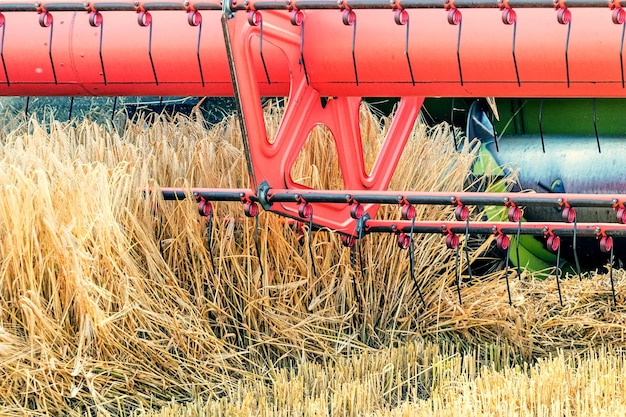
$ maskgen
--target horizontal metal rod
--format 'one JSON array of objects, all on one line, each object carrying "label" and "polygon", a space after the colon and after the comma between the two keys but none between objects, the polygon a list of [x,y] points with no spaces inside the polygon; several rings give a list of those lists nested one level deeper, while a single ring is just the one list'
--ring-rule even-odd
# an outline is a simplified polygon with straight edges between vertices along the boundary
[{"label": "horizontal metal rod", "polygon": [[86,11],[85,4],[78,2],[51,3],[46,4],[45,10],[50,11]]},{"label": "horizontal metal rod", "polygon": [[[303,0],[297,1],[292,4],[286,1],[272,1],[262,0],[258,2],[251,1],[239,3],[232,8],[236,10],[247,10],[251,9],[266,10],[290,10],[292,7],[299,10],[316,9],[392,9],[397,6],[392,2],[381,0],[347,0],[343,2],[328,0]],[[439,0],[400,0],[399,4],[401,8],[410,9],[419,9],[446,8],[446,2]],[[501,3],[496,0],[487,1],[473,0],[455,0],[449,4],[456,8],[486,8],[501,9]],[[517,1],[512,0],[507,3],[512,8],[555,8],[554,3],[549,0],[521,0]],[[579,8],[608,8],[608,2],[604,0],[569,0],[565,2],[565,6]]]},{"label": "horizontal metal rod", "polygon": [[259,10],[274,10],[278,9],[280,10],[287,9],[289,6],[289,2],[285,1],[280,2],[270,1],[259,1],[254,3],[254,9]]},{"label": "horizontal metal rod", "polygon": [[514,205],[522,207],[531,205],[540,206],[569,206],[574,207],[611,208],[621,203],[626,203],[626,195],[598,194],[577,194],[555,193],[546,194],[536,193],[502,193],[468,192],[451,193],[447,192],[415,192],[346,190],[342,191],[302,191],[282,189],[271,189],[268,196],[268,202],[311,202],[340,203],[383,204],[396,204],[403,202],[418,205],[460,205],[503,206]]},{"label": "horizontal metal rod", "polygon": [[123,1],[101,1],[92,3],[86,2],[0,2],[0,11],[5,12],[37,12],[41,10],[51,11],[70,11],[83,12],[88,10],[107,11],[133,11],[140,10],[155,11],[159,10],[166,11],[189,10],[223,10],[219,2],[207,2],[187,3],[183,1],[157,1],[141,3],[137,6],[134,1],[125,2]]},{"label": "horizontal metal rod", "polygon": [[[0,3],[0,11],[14,12],[31,11],[38,11],[37,3],[23,3],[11,2],[9,3]],[[84,5],[81,10],[85,10]]]},{"label": "horizontal metal rod", "polygon": [[185,10],[185,5],[181,2],[162,2],[156,1],[154,2],[146,2],[141,5],[143,9],[148,10]]},{"label": "horizontal metal rod", "polygon": [[222,8],[219,2],[215,3],[207,2],[198,2],[190,5],[190,7],[194,10],[222,10]]},{"label": "horizontal metal rod", "polygon": [[[37,11],[41,10],[54,11],[83,11],[91,9],[102,11],[134,11],[138,9],[147,10],[221,10],[221,4],[209,2],[187,3],[183,1],[158,1],[135,4],[135,2],[111,1],[106,1],[90,3],[72,2],[63,3],[55,2],[16,2],[0,2],[0,11],[11,12]],[[303,0],[292,3],[286,0],[278,1],[261,0],[257,2],[241,2],[232,7],[233,10],[290,10],[294,7],[301,10],[314,9],[391,9],[396,6],[386,0],[347,0],[341,4],[336,1],[320,0]],[[404,9],[419,9],[444,8],[445,2],[438,0],[401,0],[398,4]],[[456,0],[452,4],[457,8],[488,8],[499,9],[501,5],[498,1]],[[547,0],[535,1],[531,0],[508,1],[510,8],[554,8],[554,2]],[[566,7],[595,8],[608,8],[608,2],[604,0],[567,0]]]},{"label": "horizontal metal rod", "polygon": [[[522,222],[520,228],[520,234],[526,235],[543,236],[550,233],[560,236],[573,236],[575,228],[578,236],[583,237],[596,237],[600,234],[616,237],[626,237],[626,225],[615,223],[579,223],[575,225],[571,223],[560,223],[552,222],[538,223]],[[414,233],[446,233],[465,234],[467,226],[466,222],[458,221],[441,222],[425,221],[417,221],[413,222],[408,220],[399,221],[381,220],[366,220],[365,225],[365,233],[410,233],[412,229]],[[475,235],[489,235],[497,232],[509,235],[516,235],[518,228],[518,224],[509,222],[487,222],[471,221],[468,229],[469,233]]]},{"label": "horizontal metal rod", "polygon": [[247,199],[251,201],[258,201],[252,190],[248,189],[227,189],[195,188],[188,189],[178,188],[161,188],[161,192],[164,200],[168,201],[177,200],[185,200],[188,196],[197,195],[208,201],[233,201],[240,202]]},{"label": "horizontal metal rod", "polygon": [[93,9],[100,11],[135,11],[136,9],[133,3],[113,2],[96,2],[92,4]]}]

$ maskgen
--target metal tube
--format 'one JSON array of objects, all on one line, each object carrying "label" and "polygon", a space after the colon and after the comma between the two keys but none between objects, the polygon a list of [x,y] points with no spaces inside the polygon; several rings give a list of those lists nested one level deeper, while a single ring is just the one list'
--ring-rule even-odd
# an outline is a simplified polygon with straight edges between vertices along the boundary
[{"label": "metal tube", "polygon": [[85,4],[83,3],[75,3],[71,2],[65,3],[54,3],[50,2],[50,3],[41,4],[43,9],[50,12],[55,11],[86,11]]},{"label": "metal tube", "polygon": [[253,197],[254,193],[249,189],[221,189],[199,188],[184,189],[180,188],[161,188],[161,192],[164,200],[168,201],[173,200],[184,200],[190,195],[198,195],[208,201],[241,201],[247,198],[252,201],[257,199]]},{"label": "metal tube", "polygon": [[[574,226],[579,237],[596,237],[600,231],[608,236],[619,237],[626,237],[626,225],[614,223],[579,224],[548,222],[544,223],[521,223],[520,234],[527,235],[542,236],[548,233],[560,236],[574,236]],[[442,222],[424,221],[415,221],[414,225],[409,221],[369,220],[366,224],[366,233],[396,233],[401,232],[408,233],[413,226],[413,233],[445,233],[449,232],[457,234],[465,234],[467,226],[466,222],[446,221]],[[468,230],[470,234],[490,235],[497,231],[504,234],[517,234],[518,227],[517,223],[501,222],[469,222]]]},{"label": "metal tube", "polygon": [[136,7],[134,3],[114,2],[95,2],[92,6],[94,10],[103,11],[135,11]]},{"label": "metal tube", "polygon": [[537,193],[498,193],[464,192],[455,193],[443,192],[415,192],[350,190],[336,191],[303,191],[279,189],[272,189],[269,198],[269,202],[296,202],[301,201],[314,202],[343,203],[358,202],[364,204],[397,204],[403,201],[418,205],[453,205],[458,204],[488,206],[507,206],[513,204],[517,206],[549,206],[560,207],[566,204],[573,207],[611,208],[620,202],[626,202],[626,195],[612,194],[576,194],[554,193],[547,194]]}]

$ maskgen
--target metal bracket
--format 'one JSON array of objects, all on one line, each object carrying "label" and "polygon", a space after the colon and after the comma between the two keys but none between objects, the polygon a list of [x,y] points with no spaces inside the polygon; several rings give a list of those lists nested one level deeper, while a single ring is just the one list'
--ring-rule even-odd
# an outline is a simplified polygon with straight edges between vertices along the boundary
[{"label": "metal bracket", "polygon": [[271,188],[267,182],[268,181],[263,181],[259,186],[257,195],[259,203],[260,203],[264,210],[270,210],[272,206],[272,204],[268,199],[268,192],[269,192]]}]

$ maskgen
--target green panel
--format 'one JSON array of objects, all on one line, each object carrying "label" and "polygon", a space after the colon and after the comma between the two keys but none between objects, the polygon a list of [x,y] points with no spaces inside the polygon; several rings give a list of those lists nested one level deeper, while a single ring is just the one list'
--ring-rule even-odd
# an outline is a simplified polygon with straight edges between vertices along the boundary
[{"label": "green panel", "polygon": [[496,99],[500,120],[495,122],[497,132],[502,135],[540,134],[540,113],[541,115],[541,127],[544,135],[557,135],[595,136],[594,117],[599,136],[626,136],[626,120],[624,116],[626,112],[626,99],[539,99]]}]

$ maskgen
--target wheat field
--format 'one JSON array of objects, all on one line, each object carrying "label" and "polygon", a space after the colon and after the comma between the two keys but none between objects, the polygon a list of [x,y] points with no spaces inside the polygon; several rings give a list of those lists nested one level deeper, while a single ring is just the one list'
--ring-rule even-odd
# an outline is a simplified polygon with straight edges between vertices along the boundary
[{"label": "wheat field", "polygon": [[[397,247],[393,236],[365,236],[358,258],[330,231],[305,232],[303,247],[289,222],[263,211],[256,222],[243,216],[241,204],[217,203],[211,242],[193,199],[170,203],[161,200],[158,187],[248,187],[238,126],[233,117],[209,128],[199,113],[188,116],[135,118],[122,128],[106,123],[15,120],[5,125],[0,147],[0,415],[267,416],[458,415],[557,416],[626,414],[625,341],[626,320],[625,271],[614,271],[618,302],[613,306],[608,275],[599,274],[562,281],[563,303],[560,307],[555,279],[539,280],[509,268],[512,306],[508,302],[504,270],[499,269],[461,284],[462,304],[456,295],[454,254],[437,235],[416,235],[415,271],[423,302],[409,273],[408,254]],[[449,125],[430,127],[420,123],[415,127],[390,188],[401,190],[463,190],[476,149],[467,140],[464,152],[455,151]],[[292,175],[313,186],[337,186],[336,163],[327,133],[318,128],[301,154]],[[389,121],[365,107],[360,118],[369,162],[374,159]],[[454,218],[450,208],[418,206],[418,217],[436,221]],[[471,258],[487,257],[494,243],[491,238],[471,246]],[[267,105],[268,132],[277,130],[281,107]],[[380,217],[398,217],[397,207],[381,209]]]}]

